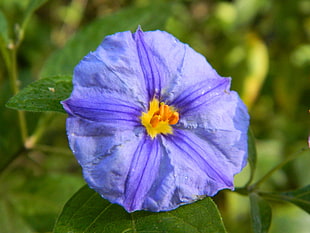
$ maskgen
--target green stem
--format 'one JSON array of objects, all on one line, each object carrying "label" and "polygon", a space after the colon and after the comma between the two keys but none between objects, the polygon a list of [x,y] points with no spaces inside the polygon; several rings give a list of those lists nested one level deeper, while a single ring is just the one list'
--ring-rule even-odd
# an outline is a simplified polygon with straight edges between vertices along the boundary
[{"label": "green stem", "polygon": [[272,175],[273,175],[273,173],[280,169],[288,163],[298,157],[305,151],[308,150],[308,147],[305,147],[303,148],[297,152],[289,156],[284,160],[273,168],[268,172],[261,178],[247,189],[251,190],[255,190],[256,189]]},{"label": "green stem", "polygon": [[43,136],[46,129],[46,126],[51,124],[51,122],[54,118],[55,117],[54,113],[42,113],[34,131],[27,139],[27,140],[25,143],[25,147],[28,149],[33,149],[37,146],[36,145],[42,136]]},{"label": "green stem", "polygon": [[[13,95],[16,95],[19,91],[18,75],[17,64],[17,46],[13,46],[11,49],[11,66],[9,70],[8,71],[10,75],[9,76],[10,78],[11,88],[13,92]],[[20,130],[23,143],[25,143],[27,139],[28,135],[25,114],[23,111],[18,111],[18,117]]]},{"label": "green stem", "polygon": [[19,124],[20,126],[21,135],[23,143],[25,143],[27,141],[28,135],[27,126],[26,122],[25,113],[22,111],[18,111]]},{"label": "green stem", "polygon": [[274,193],[258,192],[259,195],[265,199],[272,201],[278,201],[280,200],[285,201],[285,197],[279,194]]},{"label": "green stem", "polygon": [[0,38],[0,49],[4,62],[6,66],[7,70],[9,70],[11,66],[10,63],[10,61],[11,63],[10,58],[7,48],[5,47],[6,43]]}]

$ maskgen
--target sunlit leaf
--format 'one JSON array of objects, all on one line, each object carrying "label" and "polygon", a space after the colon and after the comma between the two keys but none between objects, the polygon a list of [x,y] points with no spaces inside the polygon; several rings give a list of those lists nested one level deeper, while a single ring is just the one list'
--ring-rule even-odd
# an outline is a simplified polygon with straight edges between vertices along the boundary
[{"label": "sunlit leaf", "polygon": [[226,232],[216,206],[210,198],[205,199],[189,205],[182,206],[170,212],[155,213],[143,211],[140,211],[129,214],[120,205],[112,204],[100,197],[98,193],[85,186],[75,194],[66,204],[55,226],[54,233],[81,232],[99,232],[106,233],[133,232],[137,233],[148,232],[163,232],[194,233],[202,232],[206,233],[217,232],[217,233]]},{"label": "sunlit leaf", "polygon": [[31,84],[22,90],[16,95],[10,99],[6,105],[7,107],[19,110],[33,111],[37,112],[50,111],[64,112],[64,111],[59,101],[66,99],[70,94],[72,90],[71,76],[57,76],[57,77],[41,79]]},{"label": "sunlit leaf", "polygon": [[256,233],[267,233],[270,226],[271,220],[272,215],[271,208],[267,201],[266,201],[261,197],[255,193],[251,193],[250,196],[251,219],[253,232]]},{"label": "sunlit leaf", "polygon": [[121,10],[114,14],[94,21],[85,28],[79,32],[67,43],[65,47],[53,54],[48,60],[42,70],[41,77],[48,77],[58,75],[71,75],[75,66],[76,66],[81,59],[91,51],[95,50],[106,36],[117,32],[130,30],[133,32],[137,29],[138,25],[141,25],[143,30],[148,30],[163,29],[166,21],[170,14],[170,4],[158,4],[156,3],[144,8],[139,8],[133,7]]},{"label": "sunlit leaf", "polygon": [[264,42],[254,33],[247,34],[247,44],[248,48],[247,61],[248,71],[244,81],[243,89],[242,98],[247,106],[250,107],[252,106],[259,93],[260,90],[264,82],[268,71],[269,61],[269,57],[267,48]]}]

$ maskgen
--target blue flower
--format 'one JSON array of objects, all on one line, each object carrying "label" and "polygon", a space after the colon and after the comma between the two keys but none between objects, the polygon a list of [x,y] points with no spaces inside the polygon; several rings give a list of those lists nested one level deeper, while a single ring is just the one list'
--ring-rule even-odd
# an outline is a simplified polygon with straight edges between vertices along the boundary
[{"label": "blue flower", "polygon": [[222,189],[234,189],[233,178],[246,165],[247,155],[247,134],[249,118],[246,108],[236,92],[230,90],[231,79],[219,76],[202,55],[164,31],[154,31],[144,32],[140,28],[134,33],[122,32],[106,37],[97,50],[88,54],[74,69],[73,91],[70,97],[62,103],[69,116],[67,120],[67,131],[70,147],[82,168],[84,177],[89,186],[111,202],[120,204],[129,212],[138,210],[165,211],[174,209],[181,205],[193,202],[205,195],[212,196]]}]

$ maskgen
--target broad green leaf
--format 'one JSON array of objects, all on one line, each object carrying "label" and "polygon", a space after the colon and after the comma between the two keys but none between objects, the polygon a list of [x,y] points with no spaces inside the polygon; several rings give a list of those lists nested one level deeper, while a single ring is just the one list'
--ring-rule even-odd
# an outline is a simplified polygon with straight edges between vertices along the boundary
[{"label": "broad green leaf", "polygon": [[298,206],[310,214],[310,185],[308,185],[304,187],[293,191],[287,192],[283,192],[278,194],[274,194],[268,195],[274,199],[274,198],[290,202]]},{"label": "broad green leaf", "polygon": [[255,171],[256,167],[257,155],[256,147],[254,134],[253,133],[251,129],[249,129],[248,132],[248,160],[250,167],[251,168],[249,181],[247,183],[248,186],[251,182],[254,176]]},{"label": "broad green leaf", "polygon": [[129,233],[156,232],[163,232],[194,233],[202,232],[206,233],[217,232],[217,233],[226,232],[222,221],[216,206],[210,198],[205,199],[189,205],[182,206],[173,211],[158,213],[140,211],[129,214],[120,205],[112,204],[100,197],[100,195],[86,186],[84,186],[66,204],[54,228],[54,233],[81,232],[90,232],[114,233],[125,232]]},{"label": "broad green leaf", "polygon": [[72,90],[72,82],[70,76],[57,76],[59,77],[47,78],[38,80],[28,86],[22,90],[16,95],[10,99],[6,105],[7,107],[19,110],[33,111],[37,112],[50,111],[64,112],[64,111],[60,103],[64,99],[68,98]]},{"label": "broad green leaf", "polygon": [[255,233],[267,233],[270,226],[272,214],[270,205],[265,200],[255,193],[251,193],[250,195],[250,199],[251,219],[253,231]]},{"label": "broad green leaf", "polygon": [[91,51],[95,50],[106,36],[117,32],[130,30],[134,32],[140,24],[143,30],[148,30],[163,29],[166,21],[170,14],[170,4],[160,4],[156,3],[144,8],[139,8],[133,7],[121,10],[114,14],[94,21],[85,28],[79,32],[67,43],[65,47],[51,55],[42,70],[41,77],[48,77],[58,75],[71,75],[75,66],[77,65],[79,61]]}]

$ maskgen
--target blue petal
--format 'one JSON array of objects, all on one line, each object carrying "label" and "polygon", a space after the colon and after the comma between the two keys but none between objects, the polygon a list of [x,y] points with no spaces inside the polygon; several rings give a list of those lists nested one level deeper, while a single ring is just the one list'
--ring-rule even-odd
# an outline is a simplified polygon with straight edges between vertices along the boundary
[{"label": "blue petal", "polygon": [[155,62],[154,56],[151,51],[148,44],[144,42],[144,34],[140,28],[138,28],[138,29],[134,35],[133,35],[135,39],[137,47],[137,51],[139,56],[141,67],[144,76],[144,80],[147,88],[149,100],[153,99],[154,97],[158,99],[159,97],[160,99],[160,91],[162,87],[161,80],[162,80],[161,73],[158,68]]},{"label": "blue petal", "polygon": [[[181,115],[179,124],[176,126],[186,129],[194,130],[197,128],[214,131],[219,130],[230,131],[234,131],[236,130],[246,134],[249,123],[249,115],[246,107],[239,97],[237,93],[233,91],[226,91],[220,95],[216,95],[216,97],[210,100],[207,97],[205,100],[206,104],[199,105],[197,108],[193,109],[191,104],[189,104],[181,110],[186,114]],[[189,107],[190,111],[187,109]]]},{"label": "blue petal", "polygon": [[215,79],[210,79],[206,81],[203,81],[191,86],[183,92],[170,102],[167,103],[174,106],[179,112],[181,116],[188,114],[195,114],[200,111],[211,102],[223,95],[226,95],[229,91],[231,78],[223,78],[219,77]]},{"label": "blue petal", "polygon": [[188,131],[175,130],[174,135],[165,137],[163,141],[167,155],[165,156],[169,166],[166,163],[167,170],[162,174],[158,173],[161,181],[154,185],[147,200],[149,207],[155,207],[161,210],[171,210],[181,205],[190,203],[199,199],[204,195],[213,196],[220,190],[226,188],[233,189],[233,177],[229,161],[215,146],[200,138]]},{"label": "blue petal", "polygon": [[141,127],[134,130],[127,130],[119,131],[117,124],[114,128],[98,122],[93,122],[75,117],[68,117],[67,122],[68,136],[70,146],[82,168],[84,177],[89,186],[94,189],[101,195],[113,203],[117,203],[123,206],[129,212],[136,210],[143,209],[142,205],[153,182],[156,177],[161,155],[157,140],[152,140],[146,136]]},{"label": "blue petal", "polygon": [[[246,156],[247,150],[243,147],[239,148],[238,142],[236,142],[236,132],[229,132],[225,135],[223,132],[216,134],[217,138],[209,141],[211,135],[200,135],[188,130],[174,129],[174,135],[161,136],[162,153],[161,160],[156,180],[153,183],[142,208],[153,211],[165,211],[174,209],[181,205],[190,203],[195,201],[206,195],[211,196],[215,195],[219,190],[226,189],[234,189],[233,181],[234,175],[241,170],[244,165],[243,161]],[[223,145],[220,141],[220,136],[227,137],[232,137],[229,145]],[[229,141],[229,139],[224,139],[224,143]]]},{"label": "blue petal", "polygon": [[118,125],[119,129],[128,125],[135,126],[140,125],[140,119],[141,111],[143,110],[142,106],[138,105],[125,95],[120,93],[110,93],[103,89],[99,90],[92,88],[77,87],[73,92],[70,98],[62,102],[64,108],[71,116],[75,116],[80,118],[103,123],[115,125]]},{"label": "blue petal", "polygon": [[155,179],[157,179],[159,166],[161,161],[162,151],[158,140],[153,140],[149,137],[145,137],[140,143],[137,148],[133,155],[132,160],[130,165],[130,169],[126,181],[125,191],[124,193],[125,197],[123,205],[129,212],[137,210],[145,209],[149,209],[149,207],[144,205],[144,202],[147,197]]},{"label": "blue petal", "polygon": [[185,198],[190,200],[195,200],[194,195],[205,195],[212,196],[220,190],[224,188],[233,188],[233,174],[230,167],[228,166],[230,162],[218,147],[194,134],[190,131],[179,130],[175,130],[174,136],[166,137],[167,145],[165,146],[174,152],[169,155],[171,163],[175,170],[175,175],[177,176],[180,193],[181,200]]},{"label": "blue petal", "polygon": [[211,101],[206,100],[207,104],[201,105],[193,111],[187,111],[182,117],[179,123],[176,127],[186,131],[190,131],[197,136],[218,148],[230,163],[230,167],[232,170],[233,174],[239,173],[246,164],[247,154],[247,133],[249,125],[249,115],[246,107],[239,97],[237,93],[233,91],[230,91],[218,96]]},{"label": "blue petal", "polygon": [[[83,174],[85,179],[90,187],[94,189],[103,197],[113,203],[117,203],[124,206],[125,198],[125,190],[127,178],[131,168],[130,165],[132,162],[134,154],[140,144],[141,140],[141,136],[135,135],[128,131],[122,134],[122,137],[124,140],[113,140],[113,136],[108,138],[114,141],[114,145],[108,149],[104,148],[100,157],[98,157],[90,163],[81,164],[83,170]],[[100,150],[101,145],[99,143],[94,146]],[[102,138],[102,140],[108,143],[107,139]],[[130,209],[126,210],[130,212]],[[105,151],[108,152],[104,154]]]},{"label": "blue petal", "polygon": [[192,202],[198,199],[203,195],[212,196],[222,189],[234,189],[233,183],[234,175],[240,172],[247,162],[247,132],[249,124],[249,116],[246,107],[235,92],[222,91],[229,87],[230,80],[226,78],[225,85],[220,85],[212,91],[222,92],[209,99],[210,95],[205,95],[206,104],[200,104],[194,108],[192,104],[188,102],[189,111],[185,108],[179,124],[175,126],[173,135],[169,135],[162,137],[162,142],[165,152],[160,167],[165,169],[160,169],[157,179],[152,188],[146,201],[148,208],[152,209],[170,210],[175,208],[180,205]]},{"label": "blue petal", "polygon": [[93,52],[84,57],[84,58],[76,67],[74,71],[73,84],[74,85],[73,94],[74,95],[77,88],[82,87],[96,90],[100,94],[101,89],[117,95],[120,94],[126,95],[128,99],[143,103],[148,103],[147,89],[145,85],[139,57],[137,53],[136,44],[132,36],[132,32],[126,32],[118,33],[106,37],[99,47]]},{"label": "blue petal", "polygon": [[[70,146],[83,169],[84,176],[88,184],[105,198],[114,203],[120,204],[129,212],[142,209],[154,211],[171,210],[183,204],[192,202],[204,195],[212,196],[222,189],[226,188],[233,189],[233,176],[245,166],[247,153],[247,132],[249,117],[246,108],[236,93],[229,91],[230,79],[220,77],[204,58],[187,45],[180,42],[170,34],[160,31],[144,32],[139,29],[136,33],[124,32],[107,37],[96,51],[85,57],[75,69],[73,82],[74,89],[69,99],[62,103],[68,113],[67,128]],[[154,140],[147,136],[144,128],[140,122],[141,113],[146,111],[150,100],[155,96],[167,104],[174,106],[180,114],[180,122],[174,126],[173,135],[158,135]]]},{"label": "blue petal", "polygon": [[[144,209],[150,209],[144,203],[154,181],[157,177],[159,167],[162,153],[158,140],[153,140],[140,134],[140,136],[128,136],[126,140],[110,149],[110,152],[93,161],[92,163],[82,164],[84,176],[88,184],[105,198],[111,202],[121,204],[129,212]],[[130,131],[125,134],[130,135]],[[100,146],[98,143],[96,147]]]},{"label": "blue petal", "polygon": [[[156,79],[152,82],[156,83],[155,88],[161,88],[160,96],[164,102],[170,102],[182,93],[198,83],[207,82],[211,79],[216,79],[220,77],[203,56],[195,51],[186,44],[181,42],[170,34],[163,31],[151,31],[149,32],[144,32],[140,43],[142,43],[145,49],[143,50],[145,55],[143,59],[144,66],[149,67],[147,73],[152,74],[145,78],[149,78]],[[142,33],[138,33],[139,36]]]},{"label": "blue petal", "polygon": [[131,140],[135,138],[140,134],[144,132],[144,129],[141,127],[136,127],[134,128],[130,125],[123,125],[122,129],[121,131],[119,125],[115,124],[109,124],[91,121],[72,116],[67,119],[66,125],[69,142],[70,147],[78,161],[82,166],[93,163],[94,162],[110,153],[111,149],[122,144],[125,141]]}]

